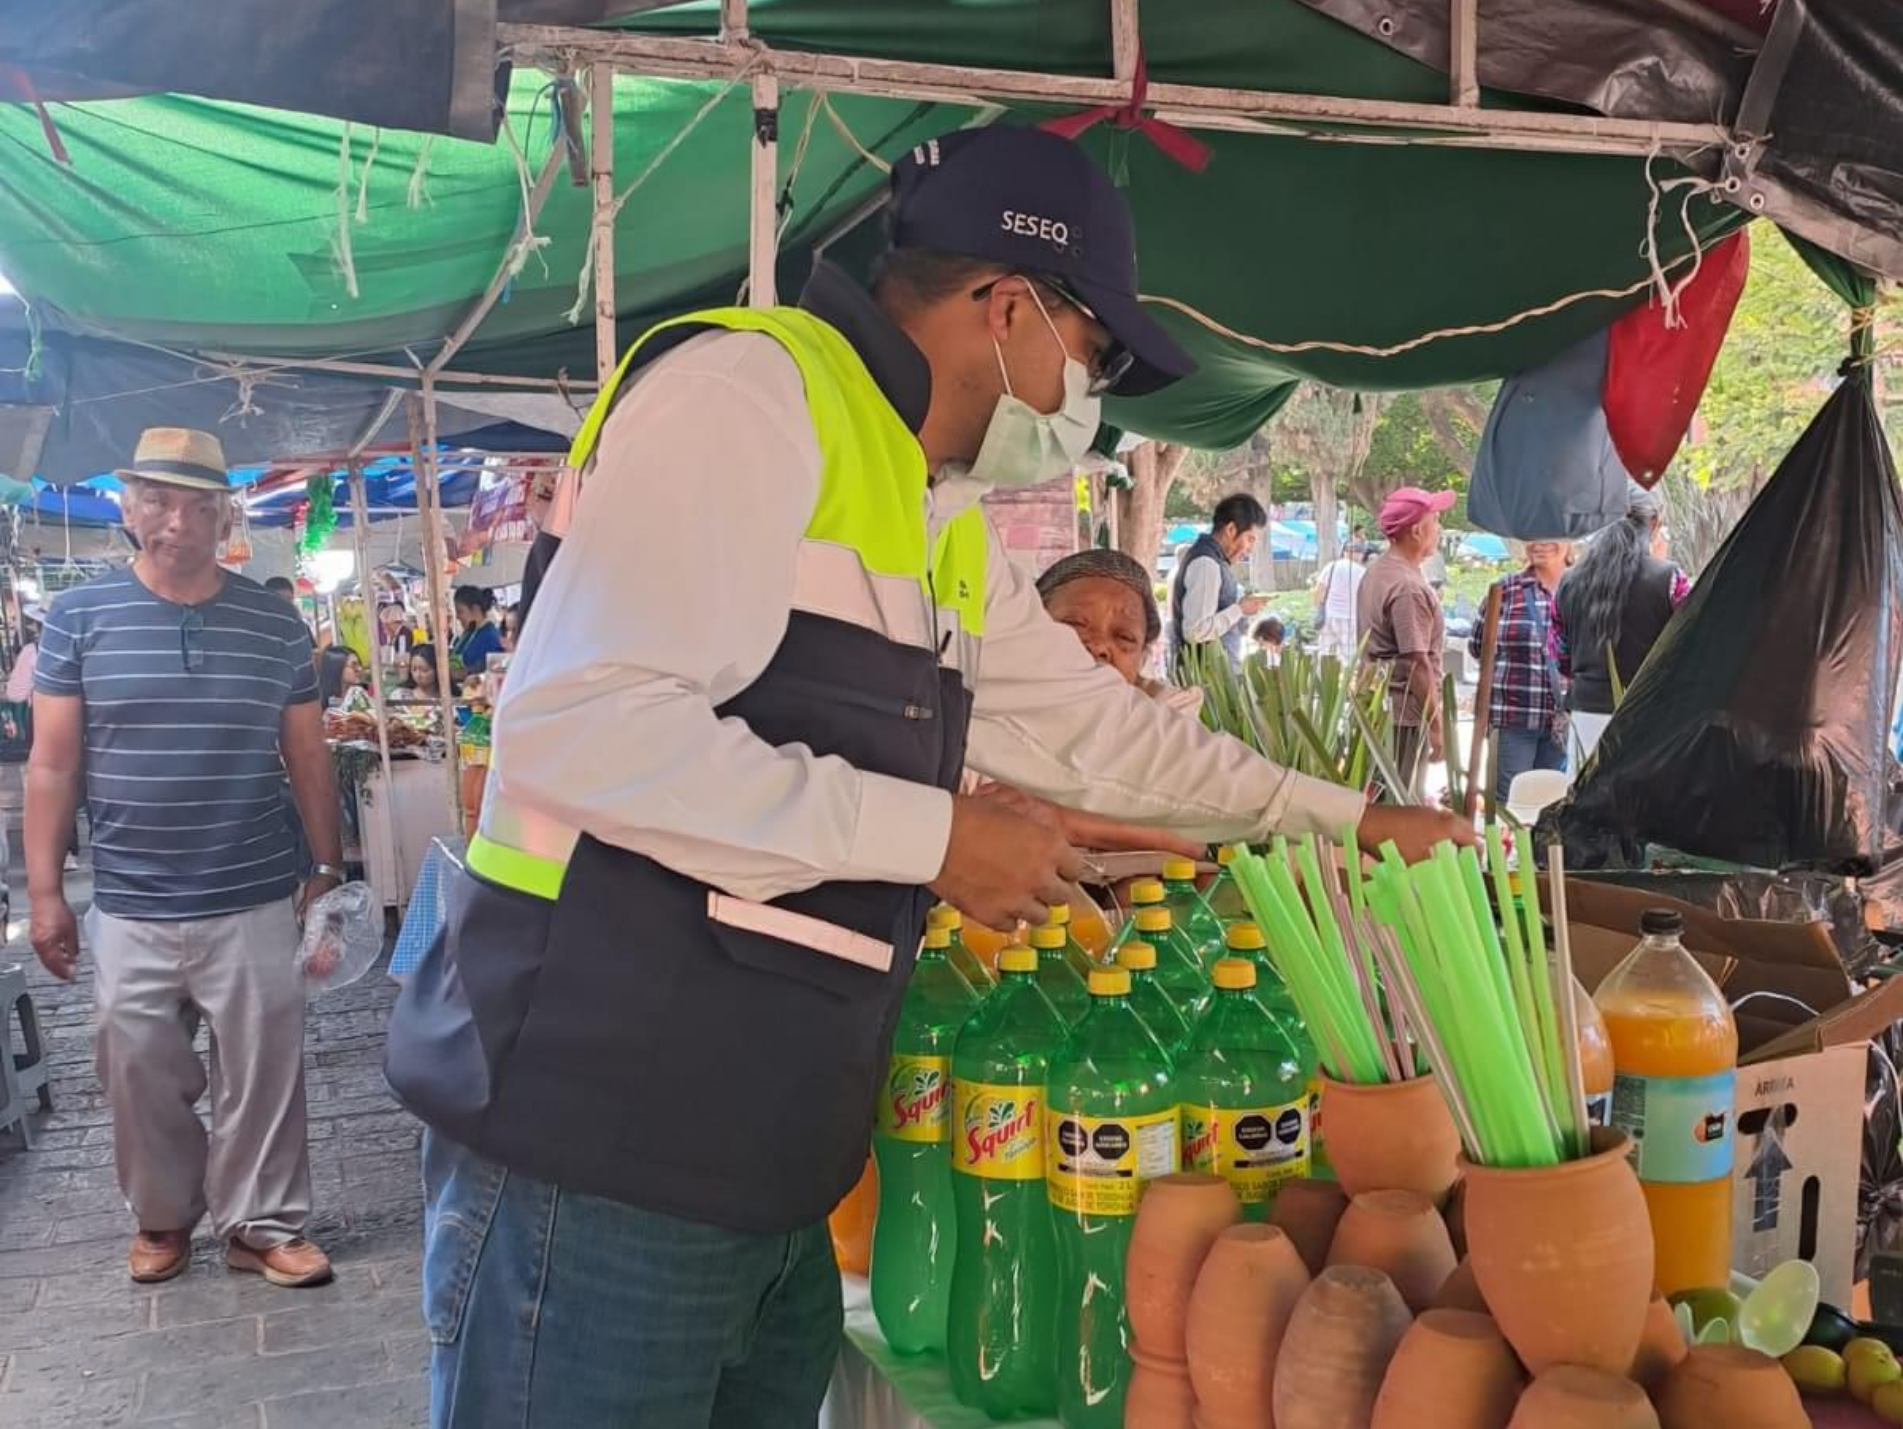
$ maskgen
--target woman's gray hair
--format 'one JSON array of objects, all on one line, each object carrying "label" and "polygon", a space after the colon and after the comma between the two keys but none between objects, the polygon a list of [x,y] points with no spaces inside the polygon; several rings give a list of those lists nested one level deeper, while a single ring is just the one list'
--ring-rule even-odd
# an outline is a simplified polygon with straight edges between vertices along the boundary
[{"label": "woman's gray hair", "polygon": [[1057,561],[1038,578],[1036,584],[1039,595],[1047,604],[1056,590],[1078,579],[1091,578],[1107,579],[1126,586],[1138,595],[1144,614],[1145,646],[1155,642],[1162,633],[1161,617],[1157,607],[1151,577],[1142,564],[1123,552],[1109,549],[1092,548],[1073,553]]},{"label": "woman's gray hair", "polygon": [[1618,636],[1631,588],[1650,555],[1653,530],[1663,516],[1663,505],[1657,496],[1634,483],[1628,486],[1627,510],[1623,518],[1595,535],[1565,581],[1574,589],[1579,611],[1578,629],[1569,633],[1569,643],[1575,651],[1596,652]]}]

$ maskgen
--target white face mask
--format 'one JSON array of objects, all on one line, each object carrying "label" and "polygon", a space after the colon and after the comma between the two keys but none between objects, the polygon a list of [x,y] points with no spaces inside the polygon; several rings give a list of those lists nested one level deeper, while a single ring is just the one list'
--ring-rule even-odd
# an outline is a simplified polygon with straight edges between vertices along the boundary
[{"label": "white face mask", "polygon": [[991,417],[981,448],[970,468],[971,478],[991,486],[1018,487],[1038,485],[1070,474],[1084,458],[1101,424],[1101,399],[1090,392],[1091,380],[1087,367],[1072,356],[1033,287],[1031,295],[1064,356],[1064,397],[1059,410],[1051,414],[1040,413],[1015,396],[1001,352],[994,338],[994,348],[1006,388]]}]

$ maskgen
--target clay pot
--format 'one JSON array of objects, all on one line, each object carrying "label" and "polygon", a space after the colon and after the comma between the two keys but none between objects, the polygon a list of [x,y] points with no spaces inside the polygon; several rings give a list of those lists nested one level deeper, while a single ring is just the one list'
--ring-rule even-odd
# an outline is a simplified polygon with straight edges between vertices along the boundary
[{"label": "clay pot", "polygon": [[1243,1223],[1220,1233],[1203,1265],[1189,1307],[1185,1339],[1200,1429],[1258,1429],[1272,1420],[1274,1369],[1288,1323],[1311,1279],[1291,1239],[1278,1227]]},{"label": "clay pot", "polygon": [[1526,1381],[1522,1369],[1490,1316],[1461,1310],[1430,1310],[1414,1322],[1399,1346],[1375,1404],[1371,1429],[1506,1429]]},{"label": "clay pot", "polygon": [[1374,1404],[1396,1349],[1412,1321],[1404,1301],[1385,1274],[1359,1267],[1336,1266],[1325,1269],[1303,1295],[1285,1332],[1275,1368],[1273,1395],[1274,1429],[1370,1429]]},{"label": "clay pot", "polygon": [[1560,1363],[1591,1367],[1621,1376],[1631,1369],[1638,1350],[1653,1289],[1653,1239],[1645,1202],[1627,1157],[1624,1133],[1596,1128],[1592,1156],[1552,1168],[1513,1170],[1466,1165],[1466,1213],[1475,1281],[1506,1338],[1535,1376]]},{"label": "clay pot", "polygon": [[1758,1352],[1737,1345],[1699,1345],[1693,1347],[1667,1376],[1656,1398],[1662,1429],[1699,1429],[1722,1425],[1726,1429],[1804,1429],[1811,1423],[1794,1384],[1778,1362]]},{"label": "clay pot", "polygon": [[1409,1191],[1371,1191],[1355,1196],[1341,1221],[1329,1254],[1329,1265],[1358,1265],[1382,1271],[1388,1276],[1414,1313],[1430,1308],[1435,1296],[1458,1265],[1445,1224],[1436,1208],[1425,1196]]},{"label": "clay pot", "polygon": [[[1541,1374],[1523,1394],[1508,1429],[1660,1429],[1659,1418],[1640,1387],[1627,1379],[1601,1371],[1573,1365],[1559,1365]],[[1724,1421],[1708,1420],[1708,1429],[1715,1429]]]},{"label": "clay pot", "polygon": [[1133,1351],[1133,1361],[1124,1402],[1124,1429],[1195,1429],[1195,1399],[1186,1367],[1177,1362]]},{"label": "clay pot", "polygon": [[1656,1395],[1667,1375],[1685,1359],[1689,1348],[1670,1305],[1655,1291],[1647,1310],[1641,1341],[1630,1376],[1650,1393]]},{"label": "clay pot", "polygon": [[1185,1325],[1190,1298],[1204,1260],[1219,1233],[1240,1220],[1242,1210],[1232,1189],[1222,1177],[1200,1173],[1176,1173],[1157,1179],[1145,1191],[1132,1234],[1126,1268],[1125,1305],[1134,1342],[1150,1356],[1180,1362],[1185,1357]]},{"label": "clay pot", "polygon": [[1459,1136],[1434,1078],[1423,1077],[1400,1083],[1359,1086],[1322,1078],[1322,1114],[1327,1133],[1330,1162],[1343,1188],[1350,1197],[1372,1190],[1411,1190],[1440,1206],[1458,1179]]},{"label": "clay pot", "polygon": [[870,1250],[876,1218],[879,1185],[876,1162],[869,1156],[860,1180],[828,1217],[828,1225],[837,1264],[842,1272],[862,1277],[869,1273]]},{"label": "clay pot", "polygon": [[1306,1179],[1288,1180],[1278,1191],[1270,1213],[1270,1221],[1287,1234],[1312,1276],[1326,1267],[1328,1254],[1339,1223],[1347,1207],[1348,1199],[1340,1184],[1332,1180]]},{"label": "clay pot", "polygon": [[1447,1225],[1450,1239],[1457,1257],[1464,1259],[1469,1251],[1466,1237],[1465,1220],[1465,1180],[1456,1183],[1449,1195],[1443,1210],[1443,1216]]},{"label": "clay pot", "polygon": [[1491,1316],[1491,1312],[1475,1281],[1470,1260],[1463,1258],[1436,1293],[1431,1308],[1471,1311]]}]

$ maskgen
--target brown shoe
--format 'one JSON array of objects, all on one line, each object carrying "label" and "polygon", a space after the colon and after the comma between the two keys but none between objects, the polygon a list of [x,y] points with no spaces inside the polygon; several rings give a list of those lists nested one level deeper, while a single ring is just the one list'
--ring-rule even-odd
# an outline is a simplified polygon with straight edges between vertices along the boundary
[{"label": "brown shoe", "polygon": [[295,1288],[321,1284],[330,1281],[334,1272],[325,1253],[313,1243],[301,1237],[261,1250],[252,1248],[235,1239],[228,1244],[227,1263],[231,1269],[262,1274],[269,1283],[282,1287]]},{"label": "brown shoe", "polygon": [[184,1230],[164,1231],[148,1231],[141,1229],[135,1238],[128,1255],[128,1267],[131,1279],[138,1283],[155,1283],[167,1281],[181,1274],[189,1266],[191,1251],[190,1233]]}]

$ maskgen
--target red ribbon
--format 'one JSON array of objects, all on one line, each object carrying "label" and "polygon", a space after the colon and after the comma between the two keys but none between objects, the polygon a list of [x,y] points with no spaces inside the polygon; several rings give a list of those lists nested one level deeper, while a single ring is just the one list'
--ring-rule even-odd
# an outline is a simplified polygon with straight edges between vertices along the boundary
[{"label": "red ribbon", "polygon": [[70,155],[44,104],[38,97],[27,73],[17,66],[0,66],[0,75],[8,75],[26,103],[30,104],[37,114],[52,156],[56,162],[70,166],[72,162]]},{"label": "red ribbon", "polygon": [[1044,123],[1040,128],[1073,141],[1099,123],[1109,120],[1119,129],[1143,133],[1158,150],[1191,172],[1202,173],[1213,154],[1210,147],[1182,128],[1144,112],[1148,86],[1146,59],[1139,49],[1130,98],[1127,104],[1096,107]]}]

